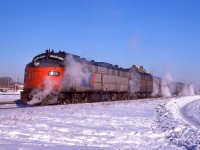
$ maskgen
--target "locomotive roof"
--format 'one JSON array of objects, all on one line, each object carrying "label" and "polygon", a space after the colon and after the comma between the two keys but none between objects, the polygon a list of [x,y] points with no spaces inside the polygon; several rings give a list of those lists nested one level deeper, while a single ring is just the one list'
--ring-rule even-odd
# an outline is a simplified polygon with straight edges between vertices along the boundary
[{"label": "locomotive roof", "polygon": [[[66,57],[66,56],[70,55],[76,60],[81,63],[83,63],[93,65],[95,66],[108,68],[117,70],[127,72],[131,71],[135,71],[135,70],[133,70],[129,68],[124,68],[120,67],[117,65],[113,65],[109,63],[105,62],[97,62],[93,60],[90,61],[85,59],[86,58],[81,58],[80,56],[67,53],[64,51],[54,52],[53,50],[48,49],[45,53],[43,53],[36,55],[33,59],[33,61],[37,59],[38,58],[45,56],[50,56],[50,55],[59,57],[63,59],[64,62],[64,60]],[[149,73],[141,72],[136,71],[136,72],[140,73],[141,74],[151,75]]]}]

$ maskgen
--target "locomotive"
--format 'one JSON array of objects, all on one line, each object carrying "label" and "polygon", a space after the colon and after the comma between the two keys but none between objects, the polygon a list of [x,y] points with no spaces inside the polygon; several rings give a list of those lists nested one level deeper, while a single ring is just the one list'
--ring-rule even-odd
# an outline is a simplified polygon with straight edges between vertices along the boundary
[{"label": "locomotive", "polygon": [[[31,62],[27,64],[25,68],[24,83],[24,89],[21,93],[21,100],[26,104],[39,104],[43,105],[54,104],[82,103],[89,102],[93,102],[110,101],[131,99],[138,98],[144,98],[151,97],[155,83],[158,88],[158,92],[153,96],[160,96],[161,90],[161,78],[154,77],[142,67],[138,68],[134,65],[129,68],[122,68],[117,65],[113,65],[109,63],[103,62],[97,62],[93,60],[90,61],[80,57],[80,56],[70,54],[63,51],[55,52],[49,49],[49,50],[34,57]],[[175,90],[174,94],[180,93],[183,88],[183,83],[175,83]]]}]

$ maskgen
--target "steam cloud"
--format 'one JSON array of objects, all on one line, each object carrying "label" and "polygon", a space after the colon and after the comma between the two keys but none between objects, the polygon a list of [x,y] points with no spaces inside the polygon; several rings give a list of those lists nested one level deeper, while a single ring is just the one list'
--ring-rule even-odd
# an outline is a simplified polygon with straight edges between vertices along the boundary
[{"label": "steam cloud", "polygon": [[[31,91],[31,93],[33,96],[32,100],[26,103],[29,105],[32,105],[37,104],[42,102],[42,100],[43,100],[52,92],[54,87],[57,83],[57,82],[50,80],[51,79],[47,76],[44,80],[44,89],[42,90],[35,89]],[[51,100],[53,104],[53,101],[57,100],[55,98],[53,99],[48,99],[48,101]]]},{"label": "steam cloud", "polygon": [[152,96],[158,96],[159,92],[159,88],[157,84],[156,83],[155,78],[153,78],[153,89]]},{"label": "steam cloud", "polygon": [[131,80],[129,80],[130,92],[132,94],[134,94],[140,90],[140,75],[136,72],[131,72],[130,75]]},{"label": "steam cloud", "polygon": [[171,92],[173,91],[170,91],[170,87],[174,87],[173,86],[172,84],[173,80],[169,73],[165,74],[165,75],[162,80],[161,83],[161,93],[163,97],[171,97],[172,96]]},{"label": "steam cloud", "polygon": [[[160,82],[159,80],[161,79],[157,79],[155,76],[153,79],[153,89],[152,96],[156,96],[161,95],[163,97],[171,97],[177,92],[181,92],[176,94],[179,94],[179,96],[188,96],[195,95],[200,88],[191,84],[189,85],[190,84],[185,84],[182,90],[183,91],[177,91],[176,83],[173,79],[169,73],[166,74],[165,74],[163,78],[162,78]],[[161,81],[161,87],[158,87],[158,85]],[[160,91],[161,89],[161,93],[159,93]]]},{"label": "steam cloud", "polygon": [[89,82],[88,79],[90,74],[88,70],[87,68],[86,70],[86,64],[81,64],[80,62],[76,61],[72,55],[67,55],[65,59],[65,69],[62,88],[65,89],[71,89],[77,87],[82,84],[83,81],[88,82]]},{"label": "steam cloud", "polygon": [[183,89],[182,94],[184,96],[191,96],[195,95],[195,90],[193,85],[188,85],[186,83]]}]

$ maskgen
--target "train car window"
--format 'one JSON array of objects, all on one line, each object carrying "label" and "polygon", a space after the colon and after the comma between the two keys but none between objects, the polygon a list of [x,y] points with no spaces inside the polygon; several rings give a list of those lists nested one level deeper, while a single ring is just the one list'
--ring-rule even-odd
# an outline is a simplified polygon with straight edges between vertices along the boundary
[{"label": "train car window", "polygon": [[47,73],[49,74],[47,75],[52,76],[60,76],[60,72],[51,71]]}]

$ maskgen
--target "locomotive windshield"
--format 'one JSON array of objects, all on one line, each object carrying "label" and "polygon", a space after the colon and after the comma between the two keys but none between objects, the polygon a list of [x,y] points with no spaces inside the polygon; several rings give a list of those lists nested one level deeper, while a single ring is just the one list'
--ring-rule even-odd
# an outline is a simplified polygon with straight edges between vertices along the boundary
[{"label": "locomotive windshield", "polygon": [[39,55],[34,58],[33,57],[33,61],[40,61],[46,59],[46,58],[52,60],[60,61],[64,61],[64,58],[59,56],[50,54],[51,55],[42,54],[44,55]]},{"label": "locomotive windshield", "polygon": [[64,61],[64,58],[61,57],[56,55],[51,55],[50,54],[49,59],[54,60],[60,61]]},{"label": "locomotive windshield", "polygon": [[40,55],[35,57],[33,60],[34,61],[38,60],[42,60],[46,58],[46,57],[45,53],[44,55]]}]

